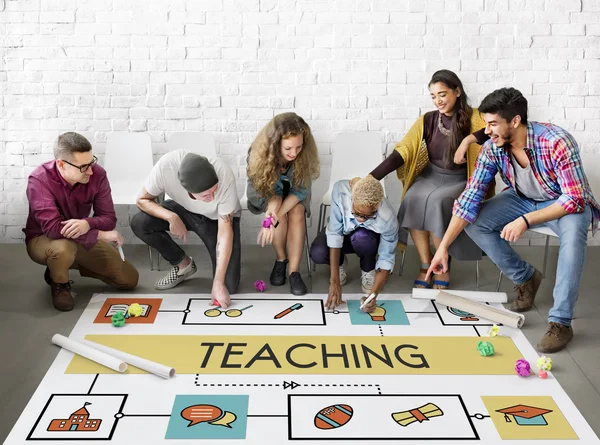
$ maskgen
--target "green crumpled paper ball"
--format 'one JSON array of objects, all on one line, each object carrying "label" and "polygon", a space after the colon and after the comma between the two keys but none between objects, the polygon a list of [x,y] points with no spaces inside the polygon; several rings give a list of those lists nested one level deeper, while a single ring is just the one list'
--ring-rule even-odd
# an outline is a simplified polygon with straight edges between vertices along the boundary
[{"label": "green crumpled paper ball", "polygon": [[479,341],[477,345],[478,350],[482,356],[490,356],[494,354],[495,352],[494,348],[492,343],[485,341]]},{"label": "green crumpled paper ball", "polygon": [[125,324],[125,316],[123,312],[119,311],[112,316],[111,321],[113,326],[118,327],[123,327]]}]

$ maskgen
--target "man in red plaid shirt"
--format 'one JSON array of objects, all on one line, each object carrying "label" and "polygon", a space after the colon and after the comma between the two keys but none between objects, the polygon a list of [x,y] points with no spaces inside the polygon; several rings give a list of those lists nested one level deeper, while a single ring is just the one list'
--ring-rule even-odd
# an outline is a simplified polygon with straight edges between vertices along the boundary
[{"label": "man in red plaid shirt", "polygon": [[[473,173],[464,191],[455,203],[451,222],[431,264],[428,274],[446,272],[448,267],[448,247],[463,229],[516,286],[517,299],[512,303],[511,310],[521,312],[531,309],[543,275],[532,266],[521,259],[509,243],[518,240],[528,228],[545,226],[553,230],[559,237],[560,247],[554,292],[554,304],[548,315],[548,330],[537,345],[538,352],[549,353],[559,351],[574,337],[571,324],[585,258],[588,228],[596,232],[600,215],[600,207],[594,198],[584,171],[578,146],[572,135],[556,125],[527,121],[527,101],[519,91],[513,88],[502,88],[486,96],[479,108],[486,123],[485,133],[489,138],[483,145]],[[489,201],[482,202],[488,187],[498,172],[508,187]]]}]

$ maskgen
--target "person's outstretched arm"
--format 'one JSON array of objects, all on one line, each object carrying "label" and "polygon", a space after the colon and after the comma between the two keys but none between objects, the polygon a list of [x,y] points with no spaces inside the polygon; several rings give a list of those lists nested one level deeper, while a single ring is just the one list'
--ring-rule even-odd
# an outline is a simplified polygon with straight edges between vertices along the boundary
[{"label": "person's outstretched arm", "polygon": [[394,150],[391,154],[374,169],[370,174],[376,179],[380,181],[390,173],[398,169],[404,164],[404,160],[398,151]]}]

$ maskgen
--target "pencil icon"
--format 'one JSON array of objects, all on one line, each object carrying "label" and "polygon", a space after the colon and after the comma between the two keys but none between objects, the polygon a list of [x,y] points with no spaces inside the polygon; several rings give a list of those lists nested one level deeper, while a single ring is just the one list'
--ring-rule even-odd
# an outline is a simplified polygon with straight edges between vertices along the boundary
[{"label": "pencil icon", "polygon": [[302,309],[303,305],[299,303],[297,303],[279,313],[274,316],[274,319],[279,319],[289,314],[294,310]]}]

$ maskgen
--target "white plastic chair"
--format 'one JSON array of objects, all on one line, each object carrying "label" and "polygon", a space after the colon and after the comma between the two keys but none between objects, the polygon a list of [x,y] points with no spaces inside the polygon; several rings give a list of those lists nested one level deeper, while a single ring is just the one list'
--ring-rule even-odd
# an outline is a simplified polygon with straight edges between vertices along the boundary
[{"label": "white plastic chair", "polygon": [[[131,132],[114,132],[109,134],[107,138],[105,160],[104,166],[110,183],[113,201],[114,205],[135,205],[140,189],[153,167],[153,159],[151,141],[149,133]],[[152,249],[149,245],[149,256],[151,271],[153,268]]]},{"label": "white plastic chair", "polygon": [[176,132],[171,135],[167,143],[169,151],[182,149],[186,149],[204,156],[213,158],[217,157],[216,143],[213,134],[208,132]]},{"label": "white plastic chair", "polygon": [[[584,153],[580,153],[585,173],[591,188],[593,194],[596,199],[600,199],[600,172],[598,169],[598,165],[600,165],[600,154],[596,153]],[[549,247],[550,237],[558,238],[558,235],[551,229],[547,227],[536,228],[528,229],[528,231],[544,235],[546,236],[544,255],[542,274],[544,278],[546,274],[547,258]],[[499,291],[503,275],[501,270],[499,274],[497,286],[497,291]]]},{"label": "white plastic chair", "polygon": [[331,198],[333,186],[337,181],[345,179],[351,179],[354,177],[364,177],[380,164],[384,158],[383,154],[385,150],[379,134],[375,132],[350,132],[337,134],[332,146],[332,165],[328,191],[324,194],[320,206],[317,233],[319,233],[325,226],[327,207],[331,206]]},{"label": "white plastic chair", "polygon": [[132,205],[136,204],[138,194],[145,180],[153,167],[153,161],[151,139],[149,133],[114,132],[108,135],[106,146],[106,151],[104,167],[107,172],[112,192],[113,204],[118,205]]},{"label": "white plastic chair", "polygon": [[[327,213],[327,209],[331,204],[331,197],[334,184],[339,180],[348,179],[355,177],[364,177],[382,162],[386,148],[382,142],[379,133],[373,132],[345,132],[337,135],[332,145],[332,164],[328,190],[324,194],[320,205],[317,229],[317,234],[321,232],[326,225]],[[312,264],[312,270],[316,270],[316,265]],[[385,186],[383,180],[381,183],[385,191]]]}]

